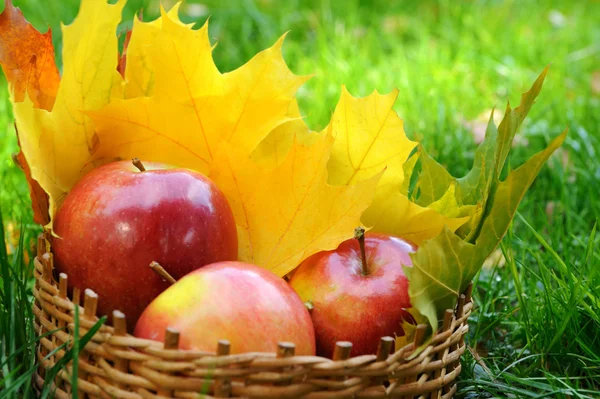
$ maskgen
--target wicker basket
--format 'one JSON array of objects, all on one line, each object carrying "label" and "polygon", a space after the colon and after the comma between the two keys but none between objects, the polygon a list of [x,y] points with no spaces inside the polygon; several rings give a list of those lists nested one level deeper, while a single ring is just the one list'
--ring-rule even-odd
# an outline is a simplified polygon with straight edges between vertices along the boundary
[{"label": "wicker basket", "polygon": [[[214,353],[178,349],[178,332],[167,331],[165,343],[136,338],[127,334],[125,316],[118,311],[113,314],[113,326],[103,325],[79,354],[78,393],[79,398],[201,398],[223,397],[246,398],[446,398],[452,398],[457,389],[455,381],[461,370],[460,357],[465,350],[464,337],[468,330],[467,320],[472,310],[471,286],[460,296],[455,310],[446,310],[443,325],[423,350],[415,352],[424,342],[427,326],[418,325],[413,343],[390,353],[393,342],[391,337],[382,337],[377,354],[350,358],[351,342],[337,342],[333,359],[311,356],[294,356],[294,344],[281,342],[276,353],[257,353],[229,354],[229,342],[219,341]],[[42,234],[38,240],[38,251],[35,261],[34,313],[36,332],[41,338],[37,356],[41,363],[33,379],[36,387],[41,389],[48,371],[66,353],[62,348],[51,356],[47,355],[73,338],[75,305],[81,302],[81,291],[74,288],[72,298],[67,297],[67,275],[55,276],[52,257],[47,240]],[[98,297],[92,290],[85,290],[80,316],[80,335],[84,334],[97,322],[96,311]],[[71,364],[67,364],[50,384],[57,398],[71,398]]]}]

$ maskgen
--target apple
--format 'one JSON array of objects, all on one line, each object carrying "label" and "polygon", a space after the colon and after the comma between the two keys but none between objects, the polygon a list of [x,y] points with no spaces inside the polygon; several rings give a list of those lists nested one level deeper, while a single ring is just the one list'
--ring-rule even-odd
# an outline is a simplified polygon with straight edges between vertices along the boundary
[{"label": "apple", "polygon": [[304,260],[295,271],[290,280],[290,285],[312,309],[311,314],[315,330],[318,355],[331,358],[336,341],[349,341],[353,343],[352,356],[376,353],[380,338],[385,336],[404,335],[401,326],[403,320],[416,325],[414,318],[407,309],[411,308],[408,290],[408,280],[403,271],[403,266],[413,266],[409,253],[416,251],[416,246],[408,241],[388,235],[368,233],[365,237],[363,228],[357,228],[355,238],[342,242],[336,250],[319,252]]},{"label": "apple", "polygon": [[141,162],[137,158],[133,161],[118,161],[101,166],[87,174],[77,183],[66,197],[55,218],[52,228],[57,236],[52,243],[57,271],[67,273],[70,287],[89,288],[99,294],[98,313],[111,316],[113,310],[119,310],[126,314],[130,330],[146,306],[170,285],[148,267],[153,260],[162,263],[173,277],[179,278],[204,265],[220,261],[236,260],[238,248],[236,226],[230,206],[224,195],[210,179],[195,171],[152,162]]},{"label": "apple", "polygon": [[232,353],[253,352],[275,352],[279,341],[288,341],[296,344],[296,355],[315,355],[315,334],[310,315],[301,299],[284,280],[268,270],[244,262],[218,262],[201,268],[188,274],[158,296],[144,311],[138,321],[134,331],[135,337],[163,341],[167,327],[174,329],[180,333],[179,348],[212,351],[216,349],[218,340],[225,339],[230,340]]}]

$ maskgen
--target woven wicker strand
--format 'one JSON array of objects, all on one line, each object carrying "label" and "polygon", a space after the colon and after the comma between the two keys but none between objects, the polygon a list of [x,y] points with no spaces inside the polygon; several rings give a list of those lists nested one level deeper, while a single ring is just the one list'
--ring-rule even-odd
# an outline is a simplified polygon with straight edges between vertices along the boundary
[{"label": "woven wicker strand", "polygon": [[[417,327],[413,342],[391,353],[394,338],[382,337],[376,354],[351,357],[352,343],[337,342],[332,359],[313,356],[296,356],[294,343],[280,342],[276,353],[254,353],[230,354],[230,343],[224,339],[218,342],[214,353],[178,349],[179,332],[167,329],[165,342],[140,339],[127,334],[125,315],[119,311],[113,312],[113,326],[103,325],[81,351],[78,364],[78,398],[158,399],[163,398],[290,398],[294,399],[381,398],[451,399],[456,391],[455,381],[461,370],[460,357],[465,351],[464,337],[468,331],[467,320],[473,308],[470,285],[464,294],[460,295],[455,309],[446,311],[442,326],[423,349],[427,328],[424,324]],[[70,299],[67,293],[68,275],[54,275],[53,258],[46,239],[41,235],[38,241],[38,252],[34,261],[35,271],[34,304],[35,328],[40,339],[37,354],[40,364],[34,379],[35,386],[41,390],[46,378],[51,378],[48,372],[65,354],[70,347],[75,329],[75,307],[79,306],[79,332],[82,337],[97,322],[96,311],[98,296],[90,289],[83,290],[83,306],[80,305],[82,292],[74,288]],[[68,364],[48,383],[58,399],[72,398],[71,376],[72,365]]]}]

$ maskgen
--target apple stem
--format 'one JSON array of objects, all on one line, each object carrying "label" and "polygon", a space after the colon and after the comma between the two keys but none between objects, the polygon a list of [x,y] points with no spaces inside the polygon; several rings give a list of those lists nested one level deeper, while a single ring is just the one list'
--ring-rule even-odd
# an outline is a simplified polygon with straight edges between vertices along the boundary
[{"label": "apple stem", "polygon": [[133,165],[137,167],[138,168],[140,172],[142,172],[146,171],[146,169],[139,158],[135,157],[137,158],[133,158],[132,161]]},{"label": "apple stem", "polygon": [[366,256],[365,241],[365,230],[363,227],[359,226],[360,227],[355,228],[355,232],[354,237],[358,240],[360,248],[361,253],[362,267],[362,274],[364,275],[368,275],[369,273]]},{"label": "apple stem", "polygon": [[150,268],[154,271],[162,278],[172,284],[176,283],[176,281],[161,265],[157,262],[154,261],[150,263]]}]

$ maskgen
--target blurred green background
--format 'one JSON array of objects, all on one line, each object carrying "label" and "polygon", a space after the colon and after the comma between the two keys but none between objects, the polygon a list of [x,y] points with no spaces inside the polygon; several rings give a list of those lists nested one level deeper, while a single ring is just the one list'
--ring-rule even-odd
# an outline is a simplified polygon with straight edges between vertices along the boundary
[{"label": "blurred green background", "polygon": [[[600,317],[598,313],[600,293],[600,257],[593,229],[600,213],[600,1],[448,1],[319,1],[295,0],[183,1],[180,18],[201,26],[210,15],[210,37],[217,45],[213,56],[221,71],[234,70],[289,30],[283,49],[284,57],[295,74],[315,74],[299,91],[299,104],[312,130],[322,129],[327,124],[344,84],[354,96],[364,96],[375,90],[385,93],[396,87],[401,91],[395,107],[410,137],[419,139],[430,153],[456,175],[463,175],[472,164],[474,150],[494,106],[500,117],[508,100],[514,106],[547,64],[552,64],[544,88],[518,136],[510,161],[513,167],[542,148],[566,127],[570,130],[566,143],[552,158],[528,193],[513,226],[495,260],[478,275],[478,313],[472,318],[470,346],[475,349],[466,355],[460,395],[472,397],[523,396],[590,397],[600,386]],[[12,232],[21,220],[27,230],[33,227],[26,184],[9,156],[17,150],[10,105],[3,80],[0,95],[0,204]],[[60,22],[69,24],[78,12],[79,0],[12,0],[39,30],[52,29],[57,55],[60,61]],[[129,28],[135,11],[141,9],[144,21],[156,18],[161,11],[158,0],[129,0],[119,34]],[[176,2],[164,0],[167,10]]]}]

